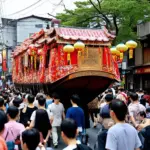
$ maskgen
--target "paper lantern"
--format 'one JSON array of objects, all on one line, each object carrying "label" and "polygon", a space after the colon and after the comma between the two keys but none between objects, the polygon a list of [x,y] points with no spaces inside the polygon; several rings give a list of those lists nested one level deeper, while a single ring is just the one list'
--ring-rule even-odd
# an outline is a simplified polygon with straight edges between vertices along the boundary
[{"label": "paper lantern", "polygon": [[82,50],[83,51],[85,47],[85,45],[83,42],[79,41],[77,41],[74,45],[75,50],[79,51],[78,52],[78,56],[80,56]]},{"label": "paper lantern", "polygon": [[74,47],[71,45],[69,44],[63,47],[63,51],[67,53],[67,59],[70,63],[71,60],[70,53],[74,51]]},{"label": "paper lantern", "polygon": [[116,55],[117,51],[116,47],[115,46],[111,48],[110,49],[111,53],[114,60],[116,61],[117,59]]},{"label": "paper lantern", "polygon": [[6,59],[6,49],[3,49],[2,54],[3,59]]},{"label": "paper lantern", "polygon": [[122,63],[124,55],[123,53],[128,50],[128,48],[125,44],[121,43],[117,45],[116,48],[120,53],[120,60]]},{"label": "paper lantern", "polygon": [[133,57],[133,48],[134,50],[137,46],[137,43],[135,41],[131,40],[127,42],[126,41],[126,45],[129,49],[129,59],[132,59]]}]

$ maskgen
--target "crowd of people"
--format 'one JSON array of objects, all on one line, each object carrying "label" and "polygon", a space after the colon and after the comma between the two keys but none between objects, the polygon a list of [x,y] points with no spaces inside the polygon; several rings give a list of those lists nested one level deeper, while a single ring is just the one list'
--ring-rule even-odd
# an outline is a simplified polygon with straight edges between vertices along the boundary
[{"label": "crowd of people", "polygon": [[97,140],[98,144],[98,149],[101,150],[106,150],[104,149],[113,150],[149,150],[150,148],[150,114],[149,97],[146,93],[141,90],[139,90],[135,92],[126,92],[123,88],[119,88],[117,92],[115,90],[111,88],[112,89],[107,89],[104,93],[100,95],[95,103],[98,111],[94,110],[94,116],[92,112],[90,116],[93,116],[94,127],[96,127],[98,123],[102,125],[102,129],[99,131]]},{"label": "crowd of people", "polygon": [[[63,105],[60,101],[60,97],[59,97],[58,93],[53,93],[51,97],[42,93],[39,93],[35,96],[28,92],[22,93],[17,90],[11,90],[6,89],[0,92],[0,150],[17,150],[15,149],[24,150],[32,150],[39,149],[43,150],[48,147],[58,148],[61,135],[64,142],[68,145],[74,143],[74,139],[77,139],[77,143],[73,146],[76,148],[79,142],[79,147],[82,146],[81,142],[83,133],[85,128],[85,123],[84,112],[82,108],[77,105],[80,100],[79,96],[75,94],[71,96],[70,101],[71,107],[67,109],[66,114],[65,113],[65,109]],[[83,146],[85,149],[91,149],[87,146]],[[70,149],[69,147],[65,150]]]},{"label": "crowd of people", "polygon": [[[88,137],[86,131],[85,110],[80,107],[80,98],[76,93],[70,97],[70,101],[71,107],[65,110],[65,108],[58,93],[54,93],[50,96],[43,93],[39,93],[35,96],[30,92],[22,93],[18,90],[14,89],[7,89],[0,91],[0,150],[45,150],[48,146],[55,149],[59,148],[60,139],[62,138],[64,142],[67,146],[64,150],[92,150],[88,145]],[[89,111],[89,118],[94,122],[94,129],[99,124],[102,126],[97,136],[98,150],[150,150],[150,116],[149,97],[141,90],[134,92],[125,92],[124,89],[120,88],[117,93],[114,89],[109,89],[105,91],[105,92],[98,96],[97,103],[97,107],[94,109]]]}]

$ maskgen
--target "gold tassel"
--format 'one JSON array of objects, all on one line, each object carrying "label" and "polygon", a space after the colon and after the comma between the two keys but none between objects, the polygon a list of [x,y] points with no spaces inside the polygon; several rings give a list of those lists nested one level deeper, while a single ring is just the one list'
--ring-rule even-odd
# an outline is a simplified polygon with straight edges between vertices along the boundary
[{"label": "gold tassel", "polygon": [[36,54],[34,57],[34,68],[36,71]]}]

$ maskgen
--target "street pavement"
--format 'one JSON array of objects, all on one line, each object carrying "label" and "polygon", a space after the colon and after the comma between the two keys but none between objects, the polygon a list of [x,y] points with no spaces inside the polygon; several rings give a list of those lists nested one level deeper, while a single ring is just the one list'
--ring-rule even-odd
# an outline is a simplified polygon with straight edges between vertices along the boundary
[{"label": "street pavement", "polygon": [[[101,127],[99,124],[96,128],[92,128],[87,129],[87,133],[89,136],[89,143],[90,147],[94,150],[94,146],[96,142],[97,138],[97,135]],[[61,150],[65,148],[66,146],[62,140],[61,139],[58,147],[58,148],[54,150]],[[92,123],[91,122],[91,127],[92,127]]]}]

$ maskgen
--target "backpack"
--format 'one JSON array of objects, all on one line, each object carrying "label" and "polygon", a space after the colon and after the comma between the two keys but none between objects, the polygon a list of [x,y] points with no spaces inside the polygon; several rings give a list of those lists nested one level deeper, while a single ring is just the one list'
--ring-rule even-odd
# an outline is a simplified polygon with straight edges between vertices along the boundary
[{"label": "backpack", "polygon": [[74,150],[92,150],[89,146],[82,144],[77,144],[77,148],[73,149]]}]

